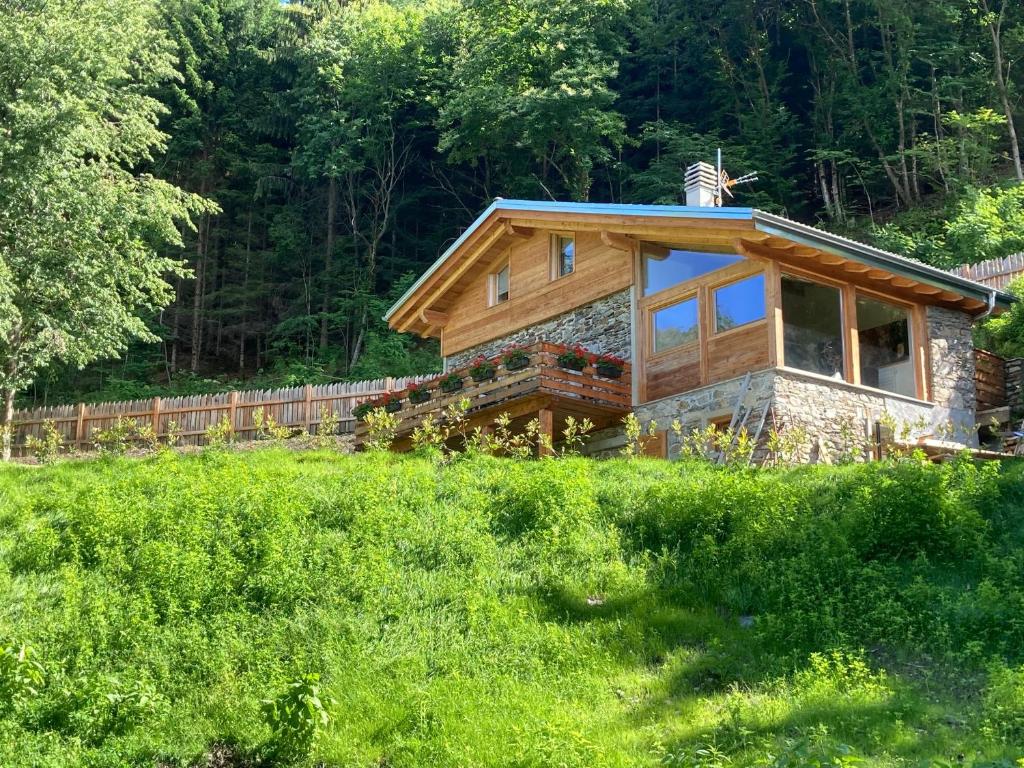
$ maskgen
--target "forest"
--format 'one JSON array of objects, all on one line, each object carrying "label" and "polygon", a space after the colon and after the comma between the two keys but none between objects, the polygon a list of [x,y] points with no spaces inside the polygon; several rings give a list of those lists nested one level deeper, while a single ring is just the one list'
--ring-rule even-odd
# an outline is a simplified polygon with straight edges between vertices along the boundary
[{"label": "forest", "polygon": [[[35,376],[8,377],[26,404],[362,378],[428,372],[440,365],[434,343],[391,333],[380,318],[388,305],[495,197],[678,204],[685,167],[722,149],[729,174],[758,173],[758,183],[739,188],[729,204],[764,208],[945,267],[1024,250],[1024,194],[1020,131],[1024,130],[1024,5],[1010,0],[371,0],[130,0],[112,12],[100,0],[1,0],[0,60],[0,201],[0,250],[31,241],[9,210],[28,183],[18,130],[26,108],[52,103],[53,88],[69,93],[95,75],[44,58],[64,40],[82,63],[125,59],[109,81],[140,100],[97,107],[96,132],[68,151],[90,169],[101,154],[110,171],[153,180],[179,210],[160,209],[158,260],[140,280],[159,282],[139,303],[140,328],[84,354],[41,352]],[[132,111],[149,137],[131,150],[96,150],[106,126],[131,124]]]}]

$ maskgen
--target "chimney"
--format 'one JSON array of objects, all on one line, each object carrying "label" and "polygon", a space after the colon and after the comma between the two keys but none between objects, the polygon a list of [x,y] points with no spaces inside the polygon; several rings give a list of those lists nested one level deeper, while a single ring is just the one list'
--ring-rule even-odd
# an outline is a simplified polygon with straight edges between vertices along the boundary
[{"label": "chimney", "polygon": [[715,168],[710,164],[703,162],[699,162],[687,167],[685,174],[685,181],[686,205],[690,206],[711,207],[718,206],[720,202],[717,197],[718,190],[717,175]]}]

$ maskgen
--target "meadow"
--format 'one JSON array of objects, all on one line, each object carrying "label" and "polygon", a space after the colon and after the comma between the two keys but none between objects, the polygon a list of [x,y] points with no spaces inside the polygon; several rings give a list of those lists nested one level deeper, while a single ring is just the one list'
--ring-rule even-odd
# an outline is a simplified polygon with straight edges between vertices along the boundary
[{"label": "meadow", "polygon": [[0,765],[7,767],[320,765],[327,766],[557,766],[1019,766],[1024,756],[1024,465],[957,461],[940,467],[909,461],[854,466],[754,469],[644,459],[519,461],[472,454],[453,458],[270,449],[243,453],[219,451],[0,467]]}]

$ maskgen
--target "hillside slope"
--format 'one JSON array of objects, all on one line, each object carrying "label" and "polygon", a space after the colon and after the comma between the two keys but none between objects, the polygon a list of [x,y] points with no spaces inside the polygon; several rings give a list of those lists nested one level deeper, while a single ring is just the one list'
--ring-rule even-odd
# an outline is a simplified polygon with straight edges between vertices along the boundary
[{"label": "hillside slope", "polygon": [[[477,456],[442,465],[426,458],[270,451],[0,468],[0,766],[247,765],[257,762],[337,766],[606,766],[838,765],[1011,765],[1024,755],[1024,465],[880,465],[771,471],[739,470],[647,460],[518,462]],[[328,718],[300,718],[285,706],[318,685]],[[275,699],[293,729],[268,719],[260,701]]]}]

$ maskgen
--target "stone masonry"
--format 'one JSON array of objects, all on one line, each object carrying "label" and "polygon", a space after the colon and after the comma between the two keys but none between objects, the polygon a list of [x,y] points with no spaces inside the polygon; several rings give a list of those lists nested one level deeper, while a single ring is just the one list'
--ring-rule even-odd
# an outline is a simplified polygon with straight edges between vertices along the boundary
[{"label": "stone masonry", "polygon": [[548,320],[445,358],[446,370],[461,367],[479,355],[490,357],[497,355],[501,350],[513,344],[525,345],[538,341],[546,341],[558,344],[572,345],[579,344],[596,353],[616,355],[628,361],[632,360],[631,347],[631,311],[630,292],[628,288]]},{"label": "stone masonry", "polygon": [[975,422],[976,395],[975,386],[975,360],[972,333],[972,318],[965,313],[937,307],[927,307],[927,323],[931,364],[931,400],[937,408],[932,418],[937,422],[950,422],[957,426],[962,437],[966,437],[973,429]]}]

